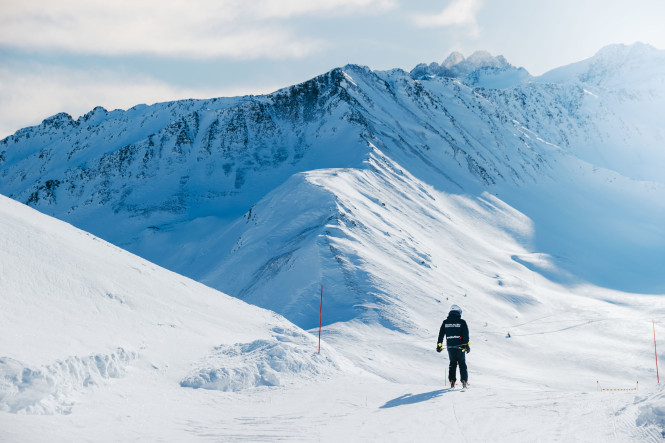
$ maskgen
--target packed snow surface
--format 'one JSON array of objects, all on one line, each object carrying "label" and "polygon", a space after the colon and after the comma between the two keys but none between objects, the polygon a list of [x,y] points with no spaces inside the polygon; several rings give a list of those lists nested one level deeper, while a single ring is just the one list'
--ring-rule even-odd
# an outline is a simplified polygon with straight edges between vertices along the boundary
[{"label": "packed snow surface", "polygon": [[[366,319],[325,324],[321,354],[317,353],[316,338],[270,312],[249,305],[157,267],[77,229],[2,197],[0,201],[3,276],[2,285],[0,380],[0,438],[4,441],[123,441],[136,439],[179,441],[217,440],[362,441],[433,440],[445,434],[470,441],[659,441],[664,430],[662,392],[655,384],[650,317],[662,322],[665,312],[657,297],[622,293],[586,286],[567,288],[549,281],[520,263],[541,267],[549,266],[546,257],[529,255],[514,238],[530,235],[530,221],[488,195],[475,201],[421,189],[430,204],[423,216],[406,219],[383,218],[394,227],[366,224],[359,236],[374,236],[375,247],[366,251],[356,249],[361,239],[329,239],[339,248],[355,249],[355,258],[383,291],[367,309]],[[438,327],[452,302],[462,305],[471,328],[470,389],[463,393],[448,389],[443,375],[448,360],[433,350]],[[425,232],[408,244],[396,245],[376,239],[392,229],[419,232],[408,224],[435,223],[430,211],[447,214],[450,231],[435,245]],[[327,180],[349,192],[349,200],[340,203],[360,210],[358,197],[367,191],[340,171],[321,171],[306,179],[317,187]],[[323,315],[335,315],[335,293],[347,284],[326,286],[332,298]],[[380,249],[397,247],[411,251],[413,263],[398,263],[404,258]],[[640,391],[605,392],[601,388],[632,388],[639,378]],[[439,267],[438,278],[416,270]],[[372,219],[383,205],[362,210]],[[334,271],[324,260],[322,274]],[[478,252],[485,256],[484,264],[473,258]]]}]

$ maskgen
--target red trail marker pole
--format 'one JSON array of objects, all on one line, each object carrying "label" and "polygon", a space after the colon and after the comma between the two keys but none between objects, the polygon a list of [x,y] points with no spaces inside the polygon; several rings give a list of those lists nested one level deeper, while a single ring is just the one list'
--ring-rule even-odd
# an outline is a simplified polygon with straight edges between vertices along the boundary
[{"label": "red trail marker pole", "polygon": [[320,313],[319,332],[319,337],[318,352],[320,355],[321,341],[321,336],[322,316],[322,311],[323,291],[323,285],[321,285],[321,294],[320,309]]},{"label": "red trail marker pole", "polygon": [[656,343],[655,326],[655,322],[656,321],[652,320],[652,323],[654,335],[654,348],[656,364],[657,374],[657,381],[659,385],[659,374],[658,369],[657,350]]}]

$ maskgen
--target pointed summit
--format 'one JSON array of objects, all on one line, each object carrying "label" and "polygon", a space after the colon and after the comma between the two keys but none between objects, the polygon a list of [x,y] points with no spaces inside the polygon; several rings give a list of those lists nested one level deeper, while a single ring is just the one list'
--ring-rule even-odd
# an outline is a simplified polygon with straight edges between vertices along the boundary
[{"label": "pointed summit", "polygon": [[441,67],[448,69],[464,61],[465,59],[464,55],[460,52],[454,51],[447,57],[441,65]]},{"label": "pointed summit", "polygon": [[467,65],[473,70],[486,67],[497,68],[501,68],[512,67],[512,65],[501,55],[494,57],[487,51],[482,50],[474,52],[466,61]]},{"label": "pointed summit", "polygon": [[460,52],[454,51],[445,59],[441,65],[434,63],[428,64],[422,63],[416,66],[410,73],[414,79],[424,79],[436,77],[455,78],[472,87],[482,87],[500,89],[514,86],[527,80],[532,76],[523,68],[518,68],[512,65],[501,55],[495,57],[487,51],[482,50],[472,53],[467,59]]}]

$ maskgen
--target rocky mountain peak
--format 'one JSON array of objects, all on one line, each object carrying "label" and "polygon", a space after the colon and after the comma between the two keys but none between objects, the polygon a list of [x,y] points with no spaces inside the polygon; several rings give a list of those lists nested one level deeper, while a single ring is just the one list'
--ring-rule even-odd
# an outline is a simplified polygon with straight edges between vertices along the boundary
[{"label": "rocky mountain peak", "polygon": [[458,79],[469,86],[476,87],[507,88],[519,84],[531,77],[524,68],[518,68],[512,65],[502,55],[494,56],[486,50],[474,51],[467,59],[459,52],[453,52],[440,64],[435,62],[428,64],[422,63],[416,66],[411,72],[411,76],[416,79],[422,79],[440,77]]},{"label": "rocky mountain peak", "polygon": [[453,51],[444,61],[441,65],[442,66],[448,69],[452,67],[453,66],[457,65],[465,60],[465,58],[463,54],[459,52],[455,51]]}]

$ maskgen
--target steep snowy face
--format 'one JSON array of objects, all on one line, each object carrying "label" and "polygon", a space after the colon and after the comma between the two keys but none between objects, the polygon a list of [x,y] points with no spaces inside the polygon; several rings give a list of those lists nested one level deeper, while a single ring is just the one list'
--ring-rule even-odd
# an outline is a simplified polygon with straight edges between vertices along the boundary
[{"label": "steep snowy face", "polygon": [[411,169],[427,175],[428,181],[434,181],[448,189],[459,191],[471,191],[501,183],[516,185],[531,183],[547,175],[549,157],[555,150],[540,141],[527,142],[522,136],[520,127],[515,122],[497,117],[497,107],[468,87],[452,79],[438,78],[425,81],[416,80],[401,70],[378,72],[355,66],[348,66],[344,68],[354,80],[347,90],[363,111],[367,137],[367,141]]},{"label": "steep snowy face", "polygon": [[70,220],[116,242],[126,242],[146,228],[159,229],[162,225],[208,215],[239,216],[257,199],[295,172],[326,166],[351,166],[361,164],[366,146],[357,142],[362,128],[357,122],[357,111],[350,106],[341,86],[345,79],[339,69],[305,83],[282,90],[268,96],[174,102],[110,112],[98,108],[75,121],[65,114],[60,114],[44,121],[40,126],[24,129],[0,142],[0,156],[3,193],[44,211]]},{"label": "steep snowy face", "polygon": [[522,74],[500,57],[494,57],[480,51],[465,60],[460,53],[453,53],[443,64],[419,65],[410,73],[425,85],[434,81],[439,77],[456,78],[492,102],[503,119],[515,120],[539,137],[562,148],[589,163],[616,171],[633,179],[663,182],[662,166],[665,162],[665,151],[661,148],[665,139],[665,130],[659,117],[665,107],[665,51],[660,51],[648,45],[638,43],[633,45],[613,45],[602,49],[592,58],[553,70],[537,78]]}]

